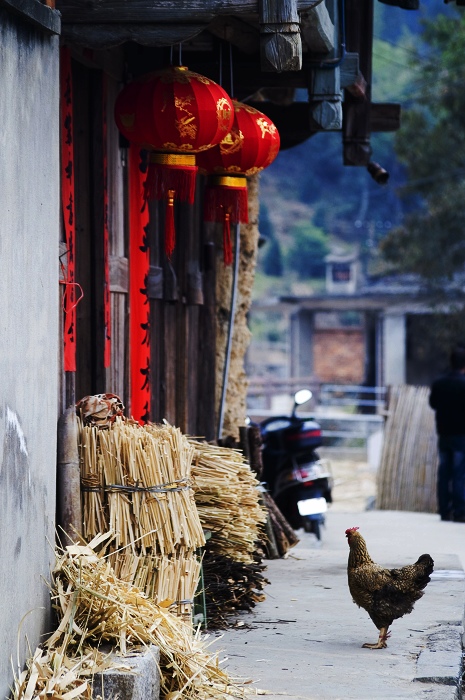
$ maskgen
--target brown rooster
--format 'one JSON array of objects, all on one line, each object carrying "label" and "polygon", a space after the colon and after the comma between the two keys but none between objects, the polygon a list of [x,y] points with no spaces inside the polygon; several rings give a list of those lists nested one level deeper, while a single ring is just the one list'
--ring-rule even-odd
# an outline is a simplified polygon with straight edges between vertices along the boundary
[{"label": "brown rooster", "polygon": [[433,570],[434,562],[429,554],[422,554],[416,563],[399,569],[390,569],[384,568],[374,563],[368,552],[364,538],[358,531],[359,527],[353,527],[345,531],[350,549],[348,561],[348,582],[350,592],[355,603],[366,610],[373,622],[379,630],[379,638],[376,644],[364,643],[363,647],[373,649],[379,649],[387,647],[386,641],[389,636],[388,629],[394,620],[412,612],[414,603],[424,595],[424,589],[430,580],[430,575]]}]

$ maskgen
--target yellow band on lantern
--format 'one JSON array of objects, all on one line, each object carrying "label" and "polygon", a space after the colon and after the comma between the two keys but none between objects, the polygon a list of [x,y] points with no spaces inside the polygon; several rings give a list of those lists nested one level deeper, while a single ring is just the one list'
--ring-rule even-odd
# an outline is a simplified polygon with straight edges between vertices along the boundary
[{"label": "yellow band on lantern", "polygon": [[153,163],[163,165],[190,166],[195,166],[195,155],[180,154],[164,153],[158,153],[152,152],[150,155],[150,162]]},{"label": "yellow band on lantern", "polygon": [[215,186],[233,187],[238,188],[243,188],[247,187],[247,180],[245,176],[223,176],[220,175],[216,176],[211,176],[211,184]]}]

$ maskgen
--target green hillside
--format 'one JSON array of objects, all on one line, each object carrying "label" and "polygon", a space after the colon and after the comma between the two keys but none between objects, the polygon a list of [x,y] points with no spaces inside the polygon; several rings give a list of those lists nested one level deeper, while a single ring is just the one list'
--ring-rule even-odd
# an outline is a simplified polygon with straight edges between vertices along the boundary
[{"label": "green hillside", "polygon": [[[261,232],[268,242],[260,249],[258,273],[254,293],[256,298],[273,293],[309,293],[318,291],[322,286],[322,259],[329,250],[353,251],[359,250],[370,272],[382,271],[384,264],[377,253],[379,243],[387,233],[401,224],[406,214],[406,204],[399,199],[398,190],[406,181],[405,171],[394,151],[395,134],[372,134],[373,160],[381,164],[391,175],[388,184],[382,187],[375,183],[364,168],[342,166],[342,140],[340,132],[319,133],[299,146],[280,153],[275,162],[261,175]],[[373,77],[372,96],[374,102],[400,102],[406,109],[415,102],[416,78],[427,51],[421,40],[422,20],[434,18],[438,13],[452,14],[452,7],[435,2],[421,0],[421,11],[406,11],[376,2],[373,60]]]}]

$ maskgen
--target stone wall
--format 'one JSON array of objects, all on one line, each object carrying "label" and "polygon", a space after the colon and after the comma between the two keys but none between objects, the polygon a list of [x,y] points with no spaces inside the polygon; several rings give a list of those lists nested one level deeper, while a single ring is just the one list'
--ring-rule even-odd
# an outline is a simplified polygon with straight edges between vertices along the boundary
[{"label": "stone wall", "polygon": [[[253,284],[257,258],[259,232],[258,227],[259,201],[259,175],[249,178],[249,223],[240,227],[240,257],[237,298],[231,352],[230,366],[227,387],[222,436],[231,435],[237,438],[239,434],[239,427],[243,425],[246,415],[247,382],[244,367],[244,359],[250,340],[250,332],[247,325],[247,315],[251,305]],[[221,256],[218,260],[217,277],[217,324],[216,388],[216,405],[220,405],[225,353],[229,321],[233,272],[232,267],[225,268]]]}]

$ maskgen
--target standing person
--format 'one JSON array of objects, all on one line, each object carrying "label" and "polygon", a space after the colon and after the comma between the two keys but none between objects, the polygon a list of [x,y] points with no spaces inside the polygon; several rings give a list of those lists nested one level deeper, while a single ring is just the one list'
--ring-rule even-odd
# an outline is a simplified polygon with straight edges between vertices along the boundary
[{"label": "standing person", "polygon": [[450,370],[435,380],[432,385],[429,399],[430,406],[436,411],[436,428],[438,436],[439,463],[437,483],[437,489],[438,507],[441,520],[453,520],[457,522],[465,522],[465,347],[458,347],[451,352],[450,359]]}]

